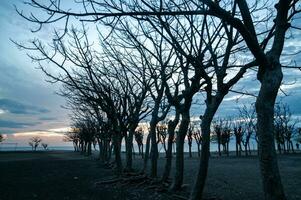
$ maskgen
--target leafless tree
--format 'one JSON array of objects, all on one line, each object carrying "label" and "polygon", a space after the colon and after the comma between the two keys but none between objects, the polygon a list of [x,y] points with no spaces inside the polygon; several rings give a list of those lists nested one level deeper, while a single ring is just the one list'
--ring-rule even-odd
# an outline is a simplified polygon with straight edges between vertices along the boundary
[{"label": "leafless tree", "polygon": [[243,105],[243,107],[239,108],[239,120],[241,120],[241,123],[243,131],[242,138],[241,142],[243,143],[245,151],[245,155],[251,154],[250,143],[250,139],[252,138],[252,134],[256,140],[257,142],[256,125],[256,115],[254,103],[249,106]]},{"label": "leafless tree", "polygon": [[241,147],[242,143],[243,131],[242,127],[242,123],[238,122],[235,122],[234,124],[233,131],[235,138],[236,154],[236,156],[241,156],[242,146]]},{"label": "leafless tree", "polygon": [[202,137],[201,131],[202,130],[198,129],[193,132],[193,136],[197,145],[198,151],[198,157],[202,156],[201,155],[201,151]]},{"label": "leafless tree", "polygon": [[158,140],[164,150],[165,154],[167,154],[167,151],[166,140],[168,133],[167,135],[167,130],[168,128],[166,124],[162,123],[163,124],[158,124],[156,128],[157,130]]},{"label": "leafless tree", "polygon": [[36,136],[31,138],[30,137],[29,144],[32,148],[32,150],[36,151],[37,148],[42,141],[42,139],[40,137]]},{"label": "leafless tree", "polygon": [[74,128],[72,130],[67,132],[64,137],[63,140],[63,141],[68,142],[72,142],[74,149],[74,151],[78,152],[79,150],[80,152],[79,143],[79,130]]},{"label": "leafless tree", "polygon": [[135,139],[138,146],[139,154],[140,156],[141,154],[142,158],[144,157],[143,148],[144,144],[143,143],[143,138],[144,134],[142,128],[137,128],[139,129],[135,131]]},{"label": "leafless tree", "polygon": [[194,126],[190,123],[190,125],[188,129],[187,136],[189,151],[189,156],[191,159],[192,155],[192,149],[191,151],[193,139]]},{"label": "leafless tree", "polygon": [[282,153],[282,151],[285,153],[289,153],[290,151],[294,152],[294,148],[292,140],[294,136],[297,131],[295,127],[298,122],[298,120],[293,119],[292,114],[288,105],[280,102],[276,105],[275,114],[275,138],[277,145],[279,153]]},{"label": "leafless tree", "polygon": [[48,149],[48,144],[47,143],[43,143],[41,144],[45,151],[46,150]]},{"label": "leafless tree", "polygon": [[[205,16],[210,15],[222,20],[226,30],[228,26],[234,27],[242,37],[244,42],[254,56],[254,61],[252,65],[258,65],[258,70],[257,77],[261,84],[261,87],[257,98],[256,105],[259,146],[259,152],[264,191],[266,199],[286,199],[284,193],[279,173],[275,151],[273,134],[274,122],[274,110],[275,100],[283,77],[282,70],[283,66],[280,62],[280,57],[282,53],[285,42],[285,36],[289,28],[299,30],[299,28],[290,23],[300,11],[299,2],[298,0],[261,1],[256,1],[247,3],[246,1],[213,1],[209,0],[197,1],[174,2],[174,1],[168,3],[164,1],[156,2],[143,1],[139,2],[135,1],[125,2],[107,1],[103,3],[82,0],[84,7],[82,12],[73,12],[60,6],[60,1],[51,1],[48,5],[39,3],[34,0],[28,3],[36,8],[42,9],[50,16],[45,20],[41,20],[35,16],[27,17],[21,13],[19,13],[28,20],[39,24],[38,30],[44,25],[61,20],[65,20],[67,26],[70,17],[77,17],[85,21],[103,21],[105,18],[112,19],[112,23],[119,20],[124,16],[130,16],[138,20],[140,16],[154,16],[161,20],[163,16],[190,16],[201,15]],[[244,65],[236,76],[226,84],[222,82],[225,75],[225,70],[214,71],[217,73],[218,90],[212,94],[212,83],[210,79],[203,77],[207,82],[205,92],[207,94],[206,105],[206,110],[203,116],[202,125],[203,140],[201,162],[196,184],[191,195],[191,199],[198,199],[201,197],[207,174],[209,152],[210,130],[210,124],[215,113],[224,96],[228,93],[230,88],[241,78],[245,71],[250,65]],[[274,22],[274,24],[266,26],[266,30],[261,31],[258,27],[266,22]],[[266,8],[269,14],[260,18],[255,19],[262,10]],[[233,41],[233,35],[229,34],[228,41]],[[227,65],[230,59],[224,59]],[[232,49],[233,43],[227,46]],[[181,144],[176,146],[181,149]],[[181,130],[179,137],[181,142]],[[166,21],[162,20],[164,25]],[[67,29],[64,30],[63,36]],[[172,42],[176,45],[175,41]]]},{"label": "leafless tree", "polygon": [[175,109],[175,115],[173,119],[169,120],[168,125],[167,131],[168,135],[167,147],[166,156],[166,160],[162,177],[162,182],[166,182],[168,179],[170,175],[171,168],[172,162],[172,153],[173,145],[175,142],[175,130],[179,122],[180,114]]}]

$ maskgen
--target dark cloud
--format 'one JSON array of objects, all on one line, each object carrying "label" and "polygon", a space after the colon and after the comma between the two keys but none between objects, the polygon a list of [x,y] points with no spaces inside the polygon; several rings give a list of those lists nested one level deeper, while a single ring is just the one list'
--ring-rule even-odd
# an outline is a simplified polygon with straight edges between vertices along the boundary
[{"label": "dark cloud", "polygon": [[40,117],[39,120],[46,121],[50,121],[55,120],[58,118],[52,117]]},{"label": "dark cloud", "polygon": [[47,109],[36,106],[24,104],[20,102],[15,101],[10,99],[0,99],[0,109],[7,111],[14,114],[36,114],[47,113],[50,111]]},{"label": "dark cloud", "polygon": [[34,122],[27,123],[29,122],[17,122],[13,121],[5,120],[0,119],[0,127],[3,128],[25,128],[29,126],[33,126],[39,124]]}]

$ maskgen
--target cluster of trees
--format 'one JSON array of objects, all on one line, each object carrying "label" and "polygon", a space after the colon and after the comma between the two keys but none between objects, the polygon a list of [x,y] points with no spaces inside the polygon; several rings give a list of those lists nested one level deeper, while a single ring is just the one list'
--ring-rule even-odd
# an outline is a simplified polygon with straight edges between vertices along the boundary
[{"label": "cluster of trees", "polygon": [[30,147],[31,146],[32,147],[32,151],[36,151],[39,145],[40,145],[45,149],[43,150],[47,150],[48,146],[48,144],[46,143],[42,143],[42,139],[40,137],[36,136],[35,136],[31,138],[30,138],[28,143]]},{"label": "cluster of trees", "polygon": [[298,136],[300,132],[300,128],[295,127],[300,121],[297,119],[292,117],[292,114],[288,105],[286,104],[277,104],[275,110],[275,136],[277,147],[279,153],[286,153],[293,152],[294,154],[294,150],[293,139],[295,139],[297,143],[296,142],[296,147],[299,148],[299,143],[298,138],[301,136]]},{"label": "cluster of trees", "polygon": [[[168,135],[166,150],[166,164],[162,180],[169,178],[172,155],[172,145],[175,138],[175,130],[177,126],[176,143],[175,172],[171,189],[179,191],[183,182],[184,160],[184,142],[188,132],[190,140],[194,134],[201,145],[199,170],[189,199],[201,199],[208,171],[211,128],[215,114],[224,98],[229,92],[244,93],[236,90],[234,86],[248,72],[255,69],[260,86],[256,101],[256,133],[263,186],[266,199],[285,199],[277,162],[274,138],[274,110],[275,102],[283,77],[282,68],[295,68],[280,60],[286,41],[287,32],[293,33],[301,29],[294,24],[294,20],[300,12],[300,4],[298,0],[261,1],[229,0],[216,1],[206,0],[117,1],[111,0],[101,2],[88,0],[75,1],[77,7],[74,12],[59,1],[52,0],[47,4],[33,0],[25,3],[43,14],[27,14],[18,11],[25,19],[38,25],[37,31],[50,24],[65,22],[64,28],[56,31],[50,44],[37,39],[28,44],[18,46],[33,52],[30,56],[53,82],[61,82],[63,87],[60,93],[68,99],[68,105],[74,112],[75,128],[84,133],[79,140],[79,148],[85,148],[89,154],[92,142],[96,137],[101,155],[109,155],[113,146],[116,171],[119,175],[125,170],[132,170],[132,160],[133,142],[136,138],[138,123],[149,117],[149,129],[145,148],[143,169],[145,173],[150,159],[151,177],[157,177],[158,142]],[[195,99],[204,102],[201,118],[201,132],[191,133],[189,130],[191,105]],[[219,144],[223,146],[224,151],[228,151],[230,132],[229,125],[216,123],[215,130]],[[237,149],[243,144],[248,148],[249,134],[248,127],[237,125],[234,131],[237,137]],[[95,23],[99,41],[94,42],[89,35],[90,21]],[[124,138],[126,146],[125,167],[121,158],[121,143]],[[168,117],[170,118],[164,130],[157,126]],[[81,20],[82,26],[73,26],[76,20]],[[49,70],[49,63],[57,69]],[[141,134],[138,139],[141,145]],[[106,161],[106,156],[100,158]]]}]

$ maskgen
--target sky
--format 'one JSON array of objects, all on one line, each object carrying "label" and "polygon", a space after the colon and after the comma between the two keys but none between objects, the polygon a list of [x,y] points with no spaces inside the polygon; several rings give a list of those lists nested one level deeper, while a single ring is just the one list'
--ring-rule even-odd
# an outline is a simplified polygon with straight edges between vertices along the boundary
[{"label": "sky", "polygon": [[[34,35],[31,31],[33,25],[27,22],[18,15],[15,10],[14,5],[27,12],[28,7],[24,7],[21,0],[7,0],[5,1],[0,1],[0,85],[0,133],[5,134],[6,142],[16,142],[20,145],[27,145],[29,138],[33,136],[39,136],[51,145],[66,145],[62,141],[63,133],[67,131],[70,123],[68,115],[69,111],[61,107],[66,104],[64,98],[54,93],[60,89],[60,84],[51,84],[45,81],[46,77],[41,71],[37,69],[37,64],[31,62],[25,51],[20,51],[10,39],[20,42],[24,42],[35,37],[42,39],[52,38],[53,28],[48,26],[44,28]],[[301,75],[301,70],[284,70],[284,78],[281,92],[278,99],[289,104],[291,110],[296,117],[301,116],[301,83],[300,79]],[[245,104],[250,104],[255,102],[255,97],[243,96],[233,93],[229,93],[220,107],[218,111],[217,115],[222,116],[229,116],[237,114],[237,108]],[[234,89],[240,91],[248,91],[257,94],[259,87],[259,83],[256,79],[255,73],[249,73],[236,85]],[[288,55],[301,49],[301,30],[300,33],[294,34],[286,44],[284,54]],[[290,63],[294,61],[301,66],[301,57],[299,53],[298,55],[282,56],[283,63]],[[199,116],[202,112],[202,106],[195,104],[191,110],[192,116]]]},{"label": "sky", "polygon": [[[37,65],[31,61],[24,51],[20,51],[10,39],[22,42],[32,38],[32,34],[30,30],[31,26],[16,13],[14,6],[22,6],[22,0],[10,0],[6,1],[0,1],[0,82],[0,132],[4,134],[7,138],[5,142],[17,142],[21,145],[27,145],[29,137],[37,135],[41,136],[45,141],[55,145],[59,144],[64,145],[62,141],[62,134],[69,126],[68,110],[60,107],[66,103],[63,98],[55,93],[61,87],[57,84],[51,84],[45,81],[46,77],[41,71],[37,69]],[[47,38],[51,36],[47,30],[42,30],[38,36]]]}]

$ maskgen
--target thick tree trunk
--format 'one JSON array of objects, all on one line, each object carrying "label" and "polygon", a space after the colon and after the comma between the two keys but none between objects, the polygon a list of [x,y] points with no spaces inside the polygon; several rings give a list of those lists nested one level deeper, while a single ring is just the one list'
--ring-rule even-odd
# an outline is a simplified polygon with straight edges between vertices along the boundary
[{"label": "thick tree trunk", "polygon": [[187,110],[182,112],[182,120],[181,120],[179,129],[176,141],[176,150],[177,148],[176,155],[176,162],[175,174],[172,186],[171,185],[171,190],[177,191],[175,190],[180,190],[183,183],[184,162],[184,144],[185,136],[186,136],[190,121],[190,118],[189,109]]},{"label": "thick tree trunk", "polygon": [[121,175],[122,173],[122,169],[123,169],[122,165],[121,154],[121,138],[122,140],[121,134],[119,131],[118,133],[114,133],[113,138],[113,142],[115,158],[116,166],[116,171],[117,175]]},{"label": "thick tree trunk", "polygon": [[167,181],[167,180],[169,177],[171,168],[172,160],[172,146],[174,138],[175,130],[176,127],[179,121],[179,115],[180,114],[176,113],[175,119],[171,121],[169,121],[168,126],[168,141],[166,155],[166,161],[163,174],[162,179],[163,182]]},{"label": "thick tree trunk", "polygon": [[283,77],[280,64],[271,67],[262,75],[261,80],[261,87],[256,101],[257,123],[258,144],[260,167],[263,180],[263,186],[266,200],[284,200],[286,199],[281,181],[276,155],[275,145],[274,140],[274,108],[275,102],[280,85]]},{"label": "thick tree trunk", "polygon": [[215,98],[211,100],[211,104],[208,103],[203,117],[202,118],[201,127],[203,140],[202,141],[202,147],[199,168],[195,183],[192,189],[191,195],[190,196],[190,200],[197,200],[202,199],[202,196],[207,176],[210,153],[210,129],[212,120],[215,114],[217,109],[222,101],[222,97],[215,97]]}]

